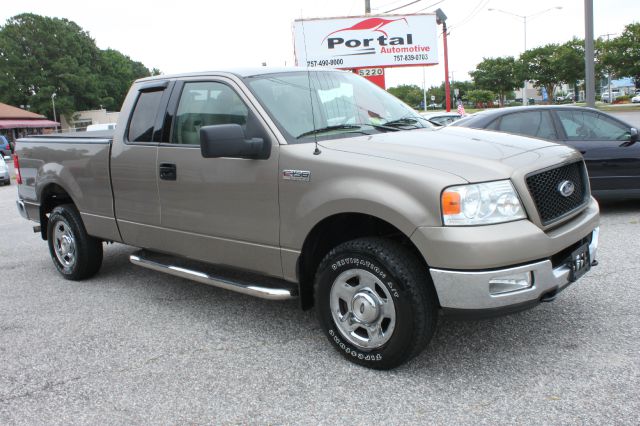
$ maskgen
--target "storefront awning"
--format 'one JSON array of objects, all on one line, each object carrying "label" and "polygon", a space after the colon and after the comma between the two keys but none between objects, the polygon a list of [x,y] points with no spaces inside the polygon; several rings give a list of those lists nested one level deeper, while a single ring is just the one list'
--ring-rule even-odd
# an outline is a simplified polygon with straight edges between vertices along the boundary
[{"label": "storefront awning", "polygon": [[9,129],[32,128],[53,128],[61,124],[50,120],[40,120],[36,119],[32,120],[6,120],[0,119],[0,129]]}]

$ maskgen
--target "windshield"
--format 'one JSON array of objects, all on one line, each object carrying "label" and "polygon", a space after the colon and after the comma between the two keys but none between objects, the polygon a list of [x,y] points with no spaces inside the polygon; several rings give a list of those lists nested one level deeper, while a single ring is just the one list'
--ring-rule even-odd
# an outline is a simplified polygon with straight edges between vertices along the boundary
[{"label": "windshield", "polygon": [[382,89],[363,78],[347,72],[313,71],[301,71],[254,76],[246,78],[248,85],[279,127],[289,143],[302,143],[322,139],[338,138],[383,132],[433,127],[408,106]]}]

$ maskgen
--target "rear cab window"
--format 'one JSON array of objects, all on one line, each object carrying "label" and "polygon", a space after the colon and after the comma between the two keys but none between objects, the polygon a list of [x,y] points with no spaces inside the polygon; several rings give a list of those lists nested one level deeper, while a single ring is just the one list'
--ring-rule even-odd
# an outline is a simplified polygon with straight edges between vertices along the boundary
[{"label": "rear cab window", "polygon": [[132,113],[127,131],[127,138],[128,142],[140,143],[151,142],[158,142],[161,135],[163,114],[159,113],[165,110],[166,100],[166,95],[168,82],[159,82],[149,86],[141,88]]}]

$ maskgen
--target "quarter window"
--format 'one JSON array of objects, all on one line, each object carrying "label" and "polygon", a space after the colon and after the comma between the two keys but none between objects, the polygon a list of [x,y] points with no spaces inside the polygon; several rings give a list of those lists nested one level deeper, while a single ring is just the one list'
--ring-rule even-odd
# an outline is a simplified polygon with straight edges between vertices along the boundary
[{"label": "quarter window", "polygon": [[200,127],[223,124],[239,124],[245,132],[249,113],[248,108],[234,90],[225,84],[216,82],[194,82],[185,84],[180,99],[176,116],[174,128],[172,133],[171,142],[175,144],[200,145]]},{"label": "quarter window", "polygon": [[129,127],[128,136],[128,140],[132,142],[152,142],[153,136],[153,132],[156,120],[156,116],[159,108],[161,99],[163,94],[163,90],[155,90],[157,91],[141,92],[139,96],[134,109]]}]

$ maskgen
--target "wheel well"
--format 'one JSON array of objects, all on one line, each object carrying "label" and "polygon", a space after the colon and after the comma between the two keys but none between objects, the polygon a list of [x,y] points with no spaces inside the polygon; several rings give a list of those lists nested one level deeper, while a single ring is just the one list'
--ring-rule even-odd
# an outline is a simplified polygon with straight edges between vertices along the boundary
[{"label": "wheel well", "polygon": [[73,201],[67,192],[60,186],[56,184],[49,184],[42,190],[40,198],[41,202],[40,207],[41,236],[43,240],[47,240],[47,228],[49,215],[55,207],[65,204],[73,203]]},{"label": "wheel well", "polygon": [[304,242],[301,254],[298,260],[297,270],[300,287],[300,296],[303,309],[310,309],[314,304],[313,288],[316,271],[321,261],[331,249],[342,243],[358,238],[378,236],[393,240],[407,247],[416,254],[417,258],[426,265],[424,259],[409,237],[397,228],[386,221],[370,215],[357,213],[345,213],[328,217],[317,224],[311,231]]}]

